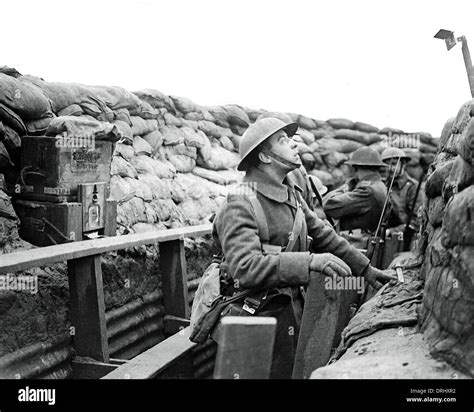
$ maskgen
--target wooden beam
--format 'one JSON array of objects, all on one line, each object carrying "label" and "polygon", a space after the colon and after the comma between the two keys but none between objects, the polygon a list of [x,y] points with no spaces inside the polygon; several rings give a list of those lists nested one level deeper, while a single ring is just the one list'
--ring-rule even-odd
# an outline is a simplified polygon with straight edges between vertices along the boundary
[{"label": "wooden beam", "polygon": [[99,379],[116,369],[119,366],[114,364],[108,363],[98,362],[88,358],[75,357],[77,358],[73,358],[71,365],[72,367],[72,379]]},{"label": "wooden beam", "polygon": [[268,379],[270,375],[273,350],[276,328],[276,319],[271,317],[237,317],[229,316],[222,319],[219,326],[220,330],[218,347],[214,373],[214,379]]},{"label": "wooden beam", "polygon": [[211,233],[212,224],[194,226],[135,234],[94,239],[44,247],[25,251],[21,251],[2,255],[0,265],[0,274],[9,273],[28,269],[36,267],[98,254],[131,247],[170,241],[187,237],[193,237],[205,235]]},{"label": "wooden beam", "polygon": [[107,340],[103,286],[100,255],[94,255],[68,261],[68,272],[69,284],[71,317],[74,333],[73,338],[76,355],[84,357],[89,357],[99,361],[108,363],[109,359],[109,352]]},{"label": "wooden beam", "polygon": [[118,368],[101,379],[151,379],[156,377],[162,371],[185,355],[193,348],[198,345],[189,340],[190,329],[187,328],[172,336],[133,358],[126,364],[118,367]]},{"label": "wooden beam", "polygon": [[162,291],[165,315],[169,315],[186,319],[190,318],[190,310],[188,300],[186,265],[184,243],[184,238],[159,243],[160,262],[162,281]]}]

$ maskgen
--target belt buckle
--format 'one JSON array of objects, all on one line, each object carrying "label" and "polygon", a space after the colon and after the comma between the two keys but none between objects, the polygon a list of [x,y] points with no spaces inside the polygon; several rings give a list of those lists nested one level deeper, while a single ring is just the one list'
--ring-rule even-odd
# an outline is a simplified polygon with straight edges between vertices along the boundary
[{"label": "belt buckle", "polygon": [[242,308],[245,311],[252,315],[254,315],[259,305],[256,303],[252,302],[252,299],[245,298],[244,301]]}]

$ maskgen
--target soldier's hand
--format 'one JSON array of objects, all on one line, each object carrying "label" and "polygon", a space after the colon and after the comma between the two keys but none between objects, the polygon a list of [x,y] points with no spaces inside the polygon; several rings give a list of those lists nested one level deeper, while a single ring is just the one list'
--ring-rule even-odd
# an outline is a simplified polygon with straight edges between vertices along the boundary
[{"label": "soldier's hand", "polygon": [[350,267],[341,259],[329,253],[323,253],[321,254],[312,254],[310,264],[310,271],[318,272],[326,276],[330,276],[332,277],[336,276],[343,277],[351,276],[352,274]]},{"label": "soldier's hand", "polygon": [[377,290],[381,288],[382,284],[381,282],[385,283],[388,281],[396,283],[398,280],[395,274],[394,275],[392,270],[383,271],[370,265],[369,265],[363,274],[364,278]]}]

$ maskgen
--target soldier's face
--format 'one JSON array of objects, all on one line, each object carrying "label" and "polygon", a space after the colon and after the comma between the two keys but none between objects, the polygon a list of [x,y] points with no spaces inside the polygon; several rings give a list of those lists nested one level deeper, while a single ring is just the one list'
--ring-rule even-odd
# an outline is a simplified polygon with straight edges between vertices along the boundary
[{"label": "soldier's face", "polygon": [[286,160],[297,165],[301,165],[301,160],[298,153],[297,149],[297,145],[295,141],[287,135],[286,131],[280,131],[272,135],[268,140],[268,146],[271,151],[285,160]]},{"label": "soldier's face", "polygon": [[397,177],[402,174],[404,170],[403,163],[402,161],[398,161],[398,159],[391,159],[388,163],[388,174],[390,178],[394,176]]}]

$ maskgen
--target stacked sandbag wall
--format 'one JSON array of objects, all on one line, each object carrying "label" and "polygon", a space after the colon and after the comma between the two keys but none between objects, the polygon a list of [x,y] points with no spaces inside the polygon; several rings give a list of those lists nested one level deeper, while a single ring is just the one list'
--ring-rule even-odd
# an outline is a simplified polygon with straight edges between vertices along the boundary
[{"label": "stacked sandbag wall", "polygon": [[425,186],[426,198],[423,209],[421,230],[422,236],[421,251],[425,256],[423,267],[421,273],[425,280],[425,286],[420,321],[425,338],[429,344],[431,353],[446,360],[462,371],[474,376],[474,190],[474,99],[462,105],[456,117],[449,119],[443,128],[438,150]]}]

